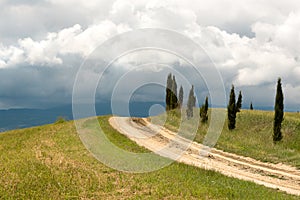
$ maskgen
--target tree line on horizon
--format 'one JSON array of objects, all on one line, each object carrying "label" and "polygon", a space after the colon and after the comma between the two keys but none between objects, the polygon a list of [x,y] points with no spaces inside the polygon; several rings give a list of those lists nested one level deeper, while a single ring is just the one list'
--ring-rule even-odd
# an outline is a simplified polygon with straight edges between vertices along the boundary
[{"label": "tree line on horizon", "polygon": [[[283,138],[281,130],[281,122],[282,124],[284,114],[283,95],[281,83],[281,78],[278,78],[277,85],[274,110],[275,112],[273,126],[273,142],[275,143],[279,141]],[[183,100],[184,94],[182,85],[180,86],[179,93],[177,99],[177,85],[175,76],[170,73],[167,78],[166,93],[166,111],[174,110],[175,109],[182,108],[183,104]],[[232,86],[228,104],[227,108],[228,128],[230,130],[234,130],[236,127],[236,115],[241,111],[242,105],[242,93],[240,90],[238,97],[237,101],[236,101],[234,84]],[[196,105],[196,99],[194,91],[194,86],[193,84],[189,92],[187,104],[186,113],[187,119],[193,118],[193,109]],[[204,104],[200,108],[199,114],[202,123],[206,123],[208,120],[208,97],[206,96]],[[251,101],[249,109],[252,110],[254,109]]]}]

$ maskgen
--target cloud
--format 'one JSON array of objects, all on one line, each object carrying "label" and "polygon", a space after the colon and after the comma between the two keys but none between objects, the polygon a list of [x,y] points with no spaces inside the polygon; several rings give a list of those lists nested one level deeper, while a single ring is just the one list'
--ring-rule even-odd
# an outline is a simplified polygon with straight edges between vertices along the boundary
[{"label": "cloud", "polygon": [[[21,38],[30,37],[34,40],[40,39],[49,32],[57,32],[65,28],[73,26],[75,24],[80,24],[84,29],[91,25],[110,18],[109,15],[114,14],[113,21],[117,23],[124,22],[143,26],[143,24],[138,24],[135,20],[143,20],[148,23],[156,25],[160,23],[166,27],[173,23],[178,25],[183,21],[196,17],[196,22],[204,26],[215,26],[230,33],[237,33],[241,35],[253,36],[251,29],[251,25],[258,21],[276,24],[282,22],[290,12],[299,10],[300,6],[297,0],[290,0],[286,2],[281,0],[269,0],[265,1],[247,0],[240,2],[233,0],[215,0],[207,1],[191,0],[187,1],[175,0],[154,0],[150,1],[142,0],[125,0],[121,1],[101,0],[86,1],[80,0],[67,0],[63,1],[57,0],[42,0],[38,1],[34,0],[29,1],[23,0],[15,0],[11,1],[0,1],[0,37],[2,42],[9,43],[14,42]],[[182,18],[183,14],[187,17]],[[138,19],[134,16],[139,16]],[[147,11],[149,13],[144,15]]]},{"label": "cloud", "polygon": [[[262,103],[272,102],[273,86],[279,76],[283,78],[283,86],[289,96],[287,102],[293,105],[297,105],[298,96],[291,93],[299,93],[300,83],[299,78],[300,70],[300,4],[295,0],[284,2],[279,0],[267,1],[260,1],[248,0],[240,2],[231,0],[191,1],[142,1],[127,0],[107,1],[100,0],[94,1],[72,0],[60,1],[56,0],[40,1],[28,1],[16,0],[0,2],[0,75],[3,79],[0,89],[0,104],[9,106],[9,97],[16,98],[15,92],[25,99],[25,94],[16,92],[20,90],[19,85],[26,86],[25,93],[42,101],[46,100],[45,95],[52,94],[54,103],[56,99],[64,99],[63,94],[70,97],[76,72],[82,61],[101,43],[121,33],[140,28],[165,28],[181,33],[193,40],[203,48],[212,59],[221,73],[227,88],[233,83],[240,89],[252,94]],[[178,63],[184,66],[183,61],[165,52],[151,51],[130,54],[118,60],[105,78],[109,81],[111,77],[117,78],[137,64],[149,62],[156,60],[164,64],[172,66]],[[159,67],[154,66],[147,69],[154,72],[166,72]],[[266,96],[268,93],[267,102],[261,96]]]},{"label": "cloud", "polygon": [[13,68],[0,69],[0,88],[1,92],[0,95],[0,99],[2,104],[7,106],[3,108],[16,107],[20,108],[25,107],[33,108],[36,107],[49,107],[61,104],[65,104],[71,102],[72,89],[75,77],[78,67],[70,68],[62,68],[59,66],[44,67],[36,66],[21,66],[23,67]]},{"label": "cloud", "polygon": [[236,82],[242,85],[257,85],[270,82],[278,77],[282,77],[292,83],[298,82],[294,75],[295,71],[298,71],[300,64],[298,57],[300,50],[300,15],[298,14],[291,13],[283,23],[275,25],[258,22],[253,25],[253,30],[256,36],[253,40],[250,40],[246,43],[235,44],[231,46],[236,54],[236,60],[240,60],[239,63],[244,66],[239,69],[239,75]]},{"label": "cloud", "polygon": [[282,48],[287,49],[289,53],[295,56],[300,54],[300,47],[299,49],[300,41],[299,31],[300,29],[300,12],[296,13],[293,12],[289,14],[289,15],[282,24],[275,24],[277,25],[271,24],[258,22],[253,25],[253,31],[256,33],[257,39],[260,43],[269,43]]},{"label": "cloud", "polygon": [[50,65],[63,64],[62,56],[68,54],[77,54],[83,58],[90,54],[98,45],[113,36],[123,32],[129,29],[129,28],[123,25],[117,25],[109,21],[105,21],[91,26],[84,30],[83,30],[81,26],[77,24],[69,28],[64,29],[56,33],[54,32],[49,33],[45,39],[39,41],[35,41],[31,38],[26,38],[18,40],[18,45],[6,47],[2,45],[0,47],[0,68],[2,68],[25,63],[32,65]]}]

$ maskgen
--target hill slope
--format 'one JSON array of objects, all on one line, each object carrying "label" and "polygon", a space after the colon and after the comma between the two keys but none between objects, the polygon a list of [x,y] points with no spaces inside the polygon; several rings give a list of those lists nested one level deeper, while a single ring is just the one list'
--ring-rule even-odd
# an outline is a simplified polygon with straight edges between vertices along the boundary
[{"label": "hill slope", "polygon": [[161,126],[150,123],[147,119],[143,118],[111,117],[109,121],[112,126],[121,133],[125,135],[138,144],[162,156],[187,164],[205,169],[210,169],[221,173],[228,176],[238,178],[238,179],[251,181],[264,186],[284,191],[288,193],[300,196],[300,170],[283,164],[277,165],[270,163],[261,162],[251,158],[229,153],[194,142],[181,136],[177,133],[171,131]]},{"label": "hill slope", "polygon": [[[133,174],[116,171],[107,167],[96,160],[92,156],[85,148],[81,142],[76,132],[73,121],[63,123],[7,132],[0,135],[0,198],[24,199],[77,199],[81,198],[90,199],[106,199],[110,198],[127,199],[137,199],[141,198],[154,199],[162,198],[173,199],[180,199],[184,198],[197,199],[297,199],[297,197],[289,195],[248,182],[227,177],[215,172],[202,170],[194,167],[176,163],[157,171],[143,174]],[[108,117],[100,117],[99,122],[107,134],[108,138],[122,148],[134,152],[145,152],[146,150],[140,147],[110,127],[108,123]]]},{"label": "hill slope", "polygon": [[[247,110],[243,110],[237,114],[236,125],[236,129],[229,131],[227,127],[227,120],[224,124],[224,127],[216,145],[216,148],[232,153],[257,159],[264,162],[283,163],[291,165],[300,168],[300,113],[285,113],[283,124],[282,123],[283,140],[277,144],[273,144],[272,136],[273,130],[273,112],[269,111]],[[167,120],[164,126],[169,129],[176,132],[180,124],[180,112],[176,110],[169,112]],[[202,124],[200,123],[194,140],[201,144],[207,132],[210,122],[210,118],[207,124]],[[165,116],[161,115],[153,118],[153,121],[158,123],[165,120]],[[196,108],[193,112],[196,114],[200,111]]]}]

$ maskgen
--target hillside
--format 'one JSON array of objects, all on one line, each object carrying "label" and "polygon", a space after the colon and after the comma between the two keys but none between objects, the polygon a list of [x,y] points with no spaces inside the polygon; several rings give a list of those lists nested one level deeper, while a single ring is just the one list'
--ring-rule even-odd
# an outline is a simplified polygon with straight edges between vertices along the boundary
[{"label": "hillside", "polygon": [[[273,126],[273,121],[274,115],[272,111],[247,110],[243,110],[237,114],[236,125],[236,129],[229,131],[227,127],[227,120],[226,120],[221,134],[216,145],[216,148],[233,153],[254,158],[265,162],[280,163],[284,163],[300,168],[300,113],[290,113],[286,112],[284,118],[282,125],[283,140],[275,145],[272,140]],[[180,112],[177,110],[173,110],[168,113],[168,117],[164,126],[169,129],[174,131],[178,130],[180,124]],[[194,140],[201,144],[209,128],[210,118],[207,124],[200,123],[196,134]],[[153,118],[153,122],[161,123],[165,118],[164,114]],[[194,113],[198,115],[199,110],[195,108]]]},{"label": "hillside", "polygon": [[[203,170],[190,166],[184,164],[174,163],[169,166],[155,172],[138,174],[126,173],[114,170],[107,167],[99,162],[85,149],[78,136],[73,121],[61,123],[32,128],[11,131],[0,134],[0,198],[7,199],[77,199],[81,198],[86,199],[138,199],[142,198],[151,199],[181,199],[185,198],[190,199],[283,199],[297,199],[297,197],[290,195],[249,182],[239,180],[222,175],[216,172]],[[145,152],[147,151],[117,132],[109,125],[108,120],[109,116],[99,117],[99,123],[109,139],[118,146],[126,150],[134,152]]]},{"label": "hillside", "polygon": [[[300,196],[300,172],[297,168],[282,164],[265,163],[252,158],[247,157],[222,151],[215,148],[209,148],[201,144],[188,139],[182,135],[165,128],[162,126],[151,123],[145,118],[138,118],[118,117],[114,116],[109,119],[110,124],[117,130],[138,144],[161,156],[186,164],[198,167],[207,170],[213,170],[230,177],[237,178],[241,180],[251,181],[261,185],[286,192],[292,194]],[[151,159],[151,163],[146,165],[138,164],[139,168],[137,170],[143,169],[147,170],[152,163],[155,163],[152,169],[156,166],[160,166],[162,162],[158,162],[153,158],[144,159],[144,163]],[[132,170],[131,163],[137,163],[136,159],[132,159],[128,164],[127,160],[131,160],[129,154],[126,158],[126,164],[117,165],[117,167],[126,165],[125,166]],[[94,149],[95,155],[100,155],[95,151]],[[140,157],[139,160],[143,159],[145,157]],[[188,122],[190,126],[189,122],[194,120],[189,120]],[[103,145],[96,145],[103,147]]]}]

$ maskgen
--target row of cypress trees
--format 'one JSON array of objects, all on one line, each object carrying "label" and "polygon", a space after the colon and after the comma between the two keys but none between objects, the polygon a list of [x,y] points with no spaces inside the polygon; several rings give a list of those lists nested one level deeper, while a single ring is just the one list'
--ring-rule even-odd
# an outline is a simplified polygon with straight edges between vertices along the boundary
[{"label": "row of cypress trees", "polygon": [[[275,100],[275,104],[274,108],[275,112],[273,126],[273,142],[275,143],[279,141],[283,138],[281,130],[281,124],[283,120],[284,112],[284,108],[283,99],[284,99],[283,95],[281,82],[281,78],[278,78],[277,85],[276,95]],[[234,87],[232,84],[232,88],[231,88],[229,101],[227,109],[228,121],[228,129],[231,130],[235,129],[236,119],[236,115],[238,111],[239,113],[242,105],[242,97],[241,90],[239,94],[238,100],[239,101],[235,102],[235,96]],[[250,110],[254,110],[253,109],[252,101],[250,105]]]},{"label": "row of cypress trees", "polygon": [[[275,110],[275,113],[273,127],[273,141],[276,142],[282,140],[281,124],[283,120],[284,110],[283,99],[283,95],[281,83],[281,78],[278,78],[276,94],[274,110]],[[166,109],[167,111],[182,107],[183,101],[183,89],[181,85],[177,99],[177,85],[176,81],[175,76],[170,73],[167,78],[166,97]],[[232,85],[229,101],[227,108],[228,124],[228,129],[232,130],[236,128],[236,115],[240,110],[242,106],[242,94],[240,90],[238,98],[237,103],[236,101],[234,85]],[[194,94],[194,85],[190,90],[188,98],[186,114],[188,119],[193,118],[193,109],[196,103],[196,98]],[[200,109],[200,114],[201,122],[208,122],[208,97],[206,97],[205,102]],[[252,101],[250,105],[250,110],[254,110],[253,109]]]},{"label": "row of cypress trees", "polygon": [[177,93],[177,85],[176,81],[175,76],[172,76],[171,72],[168,76],[167,80],[166,95],[166,111],[174,109],[178,107],[180,103],[180,99],[178,102]]},{"label": "row of cypress trees", "polygon": [[[167,78],[166,95],[166,111],[172,110],[177,108],[181,108],[183,104],[183,88],[181,85],[177,99],[177,85],[175,76],[170,73]],[[188,119],[192,118],[193,116],[193,108],[195,107],[196,103],[196,98],[194,92],[194,86],[192,86],[190,90],[188,98],[186,114]],[[205,122],[208,120],[208,98],[207,96],[205,102],[202,106],[200,110],[200,116],[202,120],[200,121]]]},{"label": "row of cypress trees", "polygon": [[233,84],[231,90],[230,94],[229,103],[227,108],[228,122],[228,129],[231,130],[235,129],[236,119],[236,115],[238,111],[239,113],[242,106],[242,94],[240,90],[239,94],[237,103],[236,101],[235,95],[234,86]]},{"label": "row of cypress trees", "polygon": [[[183,88],[181,85],[179,90],[178,99],[177,96],[177,84],[175,76],[170,73],[168,76],[167,80],[166,93],[166,111],[172,110],[177,108],[181,108],[183,103]],[[193,100],[192,98],[188,104],[192,105],[193,104]],[[193,86],[190,92],[191,93],[193,93]]]}]

